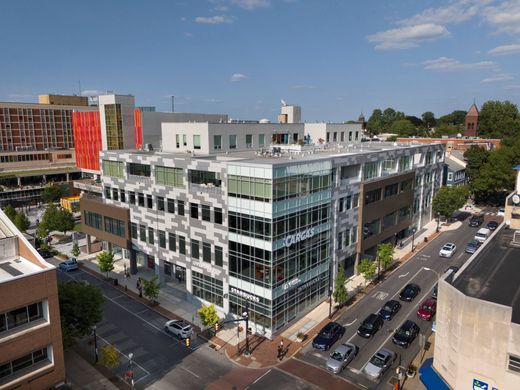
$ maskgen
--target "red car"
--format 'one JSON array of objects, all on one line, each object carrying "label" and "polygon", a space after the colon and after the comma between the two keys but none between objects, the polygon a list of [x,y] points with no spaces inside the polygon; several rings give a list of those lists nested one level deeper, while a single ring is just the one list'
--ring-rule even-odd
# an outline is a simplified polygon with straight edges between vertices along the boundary
[{"label": "red car", "polygon": [[429,321],[433,318],[436,312],[436,301],[433,299],[426,299],[420,306],[417,312],[417,316],[421,319]]}]

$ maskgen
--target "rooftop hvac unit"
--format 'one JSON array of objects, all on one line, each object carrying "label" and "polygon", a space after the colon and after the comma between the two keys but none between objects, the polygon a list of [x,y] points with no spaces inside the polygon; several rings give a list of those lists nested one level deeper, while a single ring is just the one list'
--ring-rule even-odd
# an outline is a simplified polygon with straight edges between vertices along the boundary
[{"label": "rooftop hvac unit", "polygon": [[153,151],[153,145],[149,143],[145,144],[144,145],[144,150],[149,151]]}]

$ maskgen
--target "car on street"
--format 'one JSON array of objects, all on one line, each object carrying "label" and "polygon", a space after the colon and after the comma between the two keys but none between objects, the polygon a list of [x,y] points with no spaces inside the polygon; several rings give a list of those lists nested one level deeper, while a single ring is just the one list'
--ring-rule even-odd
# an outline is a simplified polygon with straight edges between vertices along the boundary
[{"label": "car on street", "polygon": [[385,320],[391,320],[394,316],[401,308],[401,303],[395,300],[389,300],[379,311],[379,315]]},{"label": "car on street", "polygon": [[438,282],[434,287],[432,291],[431,296],[433,299],[437,299],[438,287]]},{"label": "car on street", "polygon": [[447,243],[443,245],[439,252],[439,255],[440,257],[451,258],[456,251],[456,245],[453,243]]},{"label": "car on street", "polygon": [[417,312],[418,319],[419,318],[428,321],[432,319],[435,315],[436,311],[436,300],[434,299],[426,299],[420,306]]},{"label": "car on street", "polygon": [[332,352],[326,363],[326,369],[334,373],[339,373],[354,359],[358,352],[359,348],[355,345],[351,343],[343,343]]},{"label": "car on street", "polygon": [[313,347],[320,350],[327,350],[339,339],[343,336],[345,332],[345,328],[341,325],[335,322],[330,322],[322,328],[318,334],[314,339],[312,343]]},{"label": "car on street", "polygon": [[52,253],[49,250],[45,249],[41,249],[41,248],[36,251],[41,255],[39,256],[41,256],[45,259],[53,257]]},{"label": "car on street", "polygon": [[373,336],[377,331],[383,327],[384,321],[382,317],[378,314],[372,313],[362,322],[357,331],[358,335],[365,338],[369,338]]},{"label": "car on street", "polygon": [[417,284],[412,283],[407,285],[406,285],[400,293],[399,295],[399,299],[403,301],[410,302],[418,295],[421,289],[420,288]]},{"label": "car on street", "polygon": [[188,338],[192,336],[193,332],[192,326],[188,323],[182,320],[170,320],[165,323],[164,328],[166,332],[172,334],[180,339],[184,339]]},{"label": "car on street", "polygon": [[493,231],[497,229],[499,225],[498,222],[494,221],[489,221],[485,227],[491,231]]},{"label": "car on street", "polygon": [[504,216],[505,214],[505,208],[501,207],[499,209],[498,207],[497,216]]},{"label": "car on street", "polygon": [[445,273],[451,270],[453,274],[457,273],[459,269],[459,267],[457,266],[451,266],[447,268],[444,273]]},{"label": "car on street", "polygon": [[469,226],[472,227],[477,227],[481,226],[484,221],[484,219],[482,216],[478,215],[474,215],[470,218],[469,222]]},{"label": "car on street", "polygon": [[68,272],[73,270],[77,270],[79,267],[77,262],[75,258],[71,258],[67,260],[59,263],[58,268],[63,271]]},{"label": "car on street", "polygon": [[367,376],[372,379],[379,379],[393,364],[397,358],[397,354],[393,351],[386,348],[382,348],[374,354],[364,368],[364,371]]},{"label": "car on street", "polygon": [[491,233],[491,232],[489,229],[485,228],[480,228],[477,232],[474,237],[475,240],[480,242],[483,243],[487,240]]},{"label": "car on street", "polygon": [[471,254],[475,253],[478,248],[481,244],[479,241],[475,240],[472,240],[467,243],[465,250],[466,253],[470,253]]},{"label": "car on street", "polygon": [[413,341],[419,333],[420,329],[418,325],[414,322],[410,320],[407,320],[397,329],[392,339],[393,343],[403,348],[408,348]]}]

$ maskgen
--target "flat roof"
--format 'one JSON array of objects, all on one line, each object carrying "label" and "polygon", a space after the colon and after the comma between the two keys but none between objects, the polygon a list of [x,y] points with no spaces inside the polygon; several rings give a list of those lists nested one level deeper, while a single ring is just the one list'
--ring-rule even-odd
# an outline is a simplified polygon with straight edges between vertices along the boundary
[{"label": "flat roof", "polygon": [[42,268],[33,263],[26,259],[20,256],[15,257],[0,259],[0,283],[6,281],[10,280],[16,277],[33,274],[42,271]]},{"label": "flat roof", "polygon": [[515,231],[502,228],[485,245],[473,260],[465,268],[461,270],[452,284],[456,288],[466,295],[483,300],[507,306],[512,307],[512,322],[520,324],[520,284],[518,278],[520,274],[520,246],[512,246],[511,242]]}]

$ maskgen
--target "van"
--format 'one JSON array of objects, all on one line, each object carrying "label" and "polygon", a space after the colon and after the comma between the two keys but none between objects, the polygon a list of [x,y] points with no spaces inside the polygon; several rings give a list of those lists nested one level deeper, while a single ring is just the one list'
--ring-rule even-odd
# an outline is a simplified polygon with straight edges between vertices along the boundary
[{"label": "van", "polygon": [[474,238],[477,241],[481,243],[484,243],[489,236],[491,232],[489,229],[485,228],[480,228],[477,232]]}]

